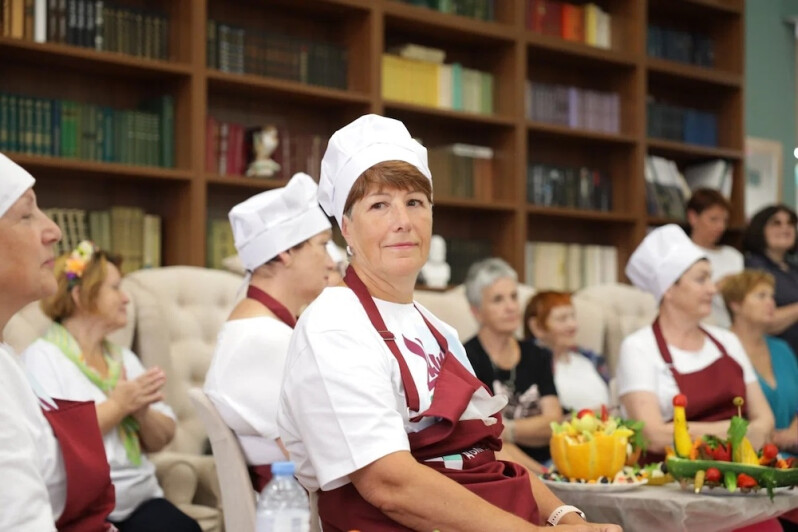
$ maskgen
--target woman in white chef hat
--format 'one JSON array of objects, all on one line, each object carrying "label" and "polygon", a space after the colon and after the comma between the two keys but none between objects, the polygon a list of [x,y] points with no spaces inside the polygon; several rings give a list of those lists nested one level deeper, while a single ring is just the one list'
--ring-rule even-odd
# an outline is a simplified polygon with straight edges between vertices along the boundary
[{"label": "woman in white chef hat", "polygon": [[655,460],[673,440],[673,397],[680,393],[687,397],[686,415],[691,433],[695,436],[710,434],[726,439],[730,418],[738,412],[732,401],[737,395],[745,399],[743,410],[749,422],[748,437],[755,448],[759,449],[769,439],[774,426],[774,421],[752,366],[738,338],[728,330],[700,323],[712,312],[712,299],[716,292],[710,264],[704,252],[690,240],[679,226],[671,224],[653,230],[634,251],[626,267],[626,274],[636,286],[654,295],[659,305],[659,314],[654,323],[628,336],[622,343],[617,371],[618,394],[628,417],[645,421],[644,433],[649,441],[649,460]]},{"label": "woman in white chef hat", "polygon": [[331,224],[318,204],[316,183],[307,174],[297,173],[285,187],[260,193],[234,207],[229,214],[237,250],[249,278],[247,297],[237,304],[220,331],[214,356],[206,376],[204,389],[226,423],[236,434],[248,464],[255,489],[260,492],[271,477],[270,464],[287,459],[287,455],[279,439],[276,423],[276,414],[284,363],[290,337],[300,310],[314,299],[325,287],[334,265],[326,247],[331,238]]},{"label": "woman in white chef hat", "polygon": [[340,223],[350,259],[344,286],[327,288],[301,315],[290,344],[277,421],[283,441],[297,467],[297,477],[307,489],[318,494],[320,516],[324,531],[369,530],[455,530],[459,531],[534,530],[545,523],[576,524],[571,530],[620,530],[614,525],[590,525],[575,507],[565,505],[521,465],[497,460],[502,430],[501,411],[507,399],[493,396],[474,374],[456,331],[412,300],[417,275],[427,259],[432,229],[432,188],[426,150],[413,139],[400,121],[366,114],[333,134],[323,159],[319,195],[321,206]]},{"label": "woman in white chef hat", "polygon": [[53,271],[55,257],[53,246],[61,237],[60,229],[38,208],[32,187],[35,181],[32,175],[0,153],[0,406],[0,471],[2,475],[0,486],[0,530],[91,532],[114,529],[105,519],[114,507],[114,492],[93,402],[67,402],[51,398],[38,390],[34,379],[28,380],[11,348],[2,342],[2,331],[12,316],[27,304],[55,293],[57,286]]}]

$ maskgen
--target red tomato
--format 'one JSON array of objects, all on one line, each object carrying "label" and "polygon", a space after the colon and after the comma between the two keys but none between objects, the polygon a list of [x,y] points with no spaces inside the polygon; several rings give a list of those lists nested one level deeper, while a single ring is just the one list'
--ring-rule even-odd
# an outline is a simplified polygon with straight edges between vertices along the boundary
[{"label": "red tomato", "polygon": [[762,449],[762,458],[763,458],[769,461],[777,457],[779,450],[775,444],[771,443],[766,443]]},{"label": "red tomato", "polygon": [[743,473],[739,473],[737,479],[737,486],[742,489],[743,488],[753,488],[758,486],[757,481],[752,477]]},{"label": "red tomato", "polygon": [[590,415],[594,416],[595,415],[593,411],[593,410],[586,408],[581,410],[577,413],[577,418],[581,419],[583,417],[586,415]]},{"label": "red tomato", "polygon": [[706,470],[705,477],[705,482],[710,482],[721,483],[722,475],[718,468],[711,467]]},{"label": "red tomato", "polygon": [[677,406],[686,407],[687,405],[687,397],[683,394],[677,394],[673,399],[673,406]]}]

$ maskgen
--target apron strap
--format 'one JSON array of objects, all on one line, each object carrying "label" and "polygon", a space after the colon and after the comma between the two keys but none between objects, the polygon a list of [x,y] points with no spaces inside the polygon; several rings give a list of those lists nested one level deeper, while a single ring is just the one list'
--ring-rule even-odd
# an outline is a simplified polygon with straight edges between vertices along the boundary
[{"label": "apron strap", "polygon": [[[659,321],[659,315],[657,317],[652,325],[653,332],[661,356],[668,366],[672,374],[678,385],[681,375],[675,368],[673,362],[671,354],[663,335]],[[724,346],[712,335],[702,327],[698,327],[718,349],[722,357],[729,357],[728,353]]]},{"label": "apron strap", "polygon": [[351,265],[349,265],[344,276],[345,282],[358,298],[373,326],[385,342],[398,363],[406,397],[406,404],[411,411],[418,412],[420,408],[419,394],[407,364],[396,344],[396,338],[387,328],[368,290]]},{"label": "apron strap", "polygon": [[296,317],[280,302],[262,290],[250,284],[247,291],[247,298],[252,299],[259,302],[268,308],[278,318],[291,328],[295,328],[296,322]]}]

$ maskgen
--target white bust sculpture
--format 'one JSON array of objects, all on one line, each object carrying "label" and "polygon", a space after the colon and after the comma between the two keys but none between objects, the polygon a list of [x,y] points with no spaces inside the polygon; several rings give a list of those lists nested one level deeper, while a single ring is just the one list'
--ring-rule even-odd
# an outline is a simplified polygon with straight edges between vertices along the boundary
[{"label": "white bust sculpture", "polygon": [[270,177],[280,170],[280,164],[273,160],[271,157],[279,144],[278,131],[275,126],[266,126],[260,131],[255,133],[252,138],[254,154],[254,159],[246,171],[246,175],[252,177]]},{"label": "white bust sculpture", "polygon": [[446,244],[444,238],[438,234],[431,237],[428,261],[421,269],[421,273],[424,283],[431,288],[446,288],[450,279],[451,272],[450,267],[446,262]]}]

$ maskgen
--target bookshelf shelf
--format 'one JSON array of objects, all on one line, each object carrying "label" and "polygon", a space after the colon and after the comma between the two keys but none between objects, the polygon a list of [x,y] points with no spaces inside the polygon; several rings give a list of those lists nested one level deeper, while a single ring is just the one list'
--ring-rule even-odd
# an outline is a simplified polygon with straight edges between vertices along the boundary
[{"label": "bookshelf shelf", "polygon": [[680,1],[677,6],[672,0],[650,0],[652,10],[666,10],[681,14],[687,14],[697,16],[715,15],[719,14],[728,15],[740,15],[744,12],[743,0],[686,0]]},{"label": "bookshelf shelf", "polygon": [[210,185],[217,186],[234,187],[244,189],[252,189],[253,193],[258,191],[267,190],[280,187],[285,185],[288,181],[281,179],[265,179],[231,175],[205,174],[205,180]]},{"label": "bookshelf shelf", "polygon": [[712,147],[703,146],[668,140],[649,138],[647,142],[648,151],[653,154],[684,160],[691,160],[717,158],[733,160],[741,160],[744,155],[742,151],[728,148]]},{"label": "bookshelf shelf", "polygon": [[649,216],[647,219],[647,224],[650,226],[661,226],[669,224],[675,224],[679,225],[683,227],[686,225],[684,220],[666,217]]},{"label": "bookshelf shelf", "polygon": [[743,85],[743,75],[689,64],[685,64],[658,58],[648,57],[646,63],[651,80],[659,78],[667,81],[691,83],[697,85],[720,87],[738,89]]},{"label": "bookshelf shelf", "polygon": [[483,211],[508,212],[514,213],[516,209],[516,204],[503,201],[486,201],[470,199],[452,198],[443,197],[439,198],[435,197],[434,200],[435,207],[441,207],[459,209],[475,209]]},{"label": "bookshelf shelf", "polygon": [[576,63],[588,64],[594,67],[598,64],[603,67],[627,69],[634,68],[638,62],[636,56],[630,53],[596,47],[581,43],[566,40],[530,31],[526,31],[524,35],[528,50],[528,55],[531,60],[545,60],[554,59],[566,61],[571,64]]},{"label": "bookshelf shelf", "polygon": [[246,74],[236,74],[213,70],[208,70],[206,76],[208,83],[208,89],[213,92],[220,92],[248,97],[273,95],[287,101],[306,103],[316,106],[336,104],[344,105],[357,104],[365,105],[370,103],[372,98],[367,94],[311,85],[293,81],[270,78]]},{"label": "bookshelf shelf", "polygon": [[64,67],[68,61],[68,69],[104,76],[112,75],[131,78],[148,79],[189,77],[192,71],[190,64],[164,61],[136,57],[124,54],[98,51],[92,49],[57,43],[41,43],[5,37],[0,37],[0,55],[4,56],[4,61],[11,59],[15,61],[40,65]]},{"label": "bookshelf shelf", "polygon": [[192,172],[185,170],[111,163],[23,154],[7,152],[8,156],[35,175],[39,171],[45,172],[50,175],[73,175],[81,173],[92,179],[121,178],[139,178],[151,180],[178,181],[189,182],[194,178]]},{"label": "bookshelf shelf", "polygon": [[382,0],[385,17],[385,22],[388,27],[410,31],[414,33],[423,33],[448,42],[463,45],[488,44],[512,44],[516,37],[517,28],[513,25],[477,20],[469,17],[446,14],[432,9],[405,4],[391,0]]},{"label": "bookshelf shelf", "polygon": [[549,218],[560,219],[564,218],[607,223],[633,224],[637,221],[637,217],[632,214],[624,213],[574,209],[555,207],[547,207],[532,205],[527,205],[526,210],[528,215],[537,218]]},{"label": "bookshelf shelf", "polygon": [[476,124],[501,127],[514,127],[517,121],[513,118],[496,115],[480,114],[418,105],[401,102],[387,100],[383,100],[383,105],[387,113],[395,114],[410,115],[415,117],[433,121],[447,122],[451,124],[463,123]]},{"label": "bookshelf shelf", "polygon": [[548,137],[560,139],[570,139],[588,142],[596,142],[613,145],[631,146],[637,142],[637,137],[632,135],[605,133],[604,132],[571,128],[554,124],[550,124],[533,121],[527,121],[527,126],[530,137]]}]

